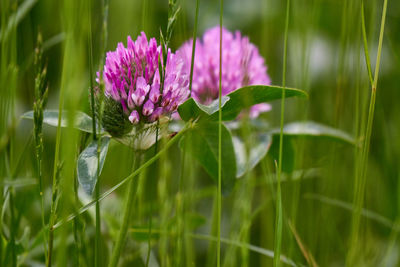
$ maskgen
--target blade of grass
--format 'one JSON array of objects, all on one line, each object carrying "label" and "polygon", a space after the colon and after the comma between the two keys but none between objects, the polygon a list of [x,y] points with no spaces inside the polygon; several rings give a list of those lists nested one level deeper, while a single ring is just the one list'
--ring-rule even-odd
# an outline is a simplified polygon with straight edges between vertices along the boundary
[{"label": "blade of grass", "polygon": [[[42,130],[43,122],[43,111],[47,102],[48,88],[45,82],[47,72],[47,68],[42,66],[42,56],[43,52],[42,39],[41,33],[39,33],[37,40],[37,46],[35,50],[35,58],[34,62],[36,75],[35,80],[35,98],[33,107],[34,111],[34,129],[35,151],[36,164],[38,180],[38,188],[41,206],[41,211],[42,227],[46,226],[45,219],[44,200],[43,189],[43,172],[42,168],[43,154],[44,149],[43,146],[43,134]],[[43,240],[45,258],[47,258],[47,241],[45,237]]]},{"label": "blade of grass", "polygon": [[[46,265],[48,267],[52,265],[53,248],[54,228],[54,224],[56,219],[55,198],[57,194],[57,175],[59,168],[59,159],[61,139],[61,122],[63,107],[64,99],[65,83],[62,83],[60,90],[59,97],[58,123],[56,134],[56,141],[54,157],[53,173],[52,180],[52,194],[51,207],[49,221],[48,244],[48,255]],[[67,52],[65,56],[67,56]]]},{"label": "blade of grass", "polygon": [[[274,267],[280,266],[280,255],[282,239],[282,211],[281,190],[280,183],[282,170],[283,150],[283,133],[284,121],[285,99],[285,90],[282,90],[281,106],[280,129],[279,154],[279,159],[277,171],[277,181],[276,210],[275,234],[274,249]],[[282,87],[285,88],[286,84],[286,73],[287,51],[288,28],[289,24],[290,0],[287,0],[286,5],[286,17],[285,21],[284,44],[283,66],[282,79]]]},{"label": "blade of grass", "polygon": [[[277,182],[276,199],[276,203],[275,211],[276,215],[275,220],[275,227],[274,248],[274,257],[273,261],[274,267],[280,266],[280,259],[282,240],[282,230],[283,226],[282,209],[281,185],[280,180],[280,173],[278,170],[277,177]],[[275,160],[275,165],[276,169],[280,168]]]},{"label": "blade of grass", "polygon": [[199,11],[199,0],[196,0],[195,18],[194,25],[193,36],[192,49],[191,60],[190,75],[189,86],[189,90],[191,93],[192,89],[193,73],[195,54],[196,45],[197,33],[198,15]]},{"label": "blade of grass", "polygon": [[219,93],[218,100],[219,98],[218,129],[218,170],[217,205],[218,214],[217,215],[217,267],[220,267],[221,261],[221,214],[222,198],[221,194],[222,194],[221,190],[222,178],[222,108],[221,110],[222,102],[222,41],[223,35],[222,37],[223,14],[223,5],[224,1],[220,0],[220,12],[219,21],[220,31],[219,54]]},{"label": "blade of grass", "polygon": [[12,35],[15,28],[22,20],[34,6],[38,1],[39,0],[26,0],[22,2],[22,3],[19,7],[16,12],[9,17],[7,26],[0,30],[0,41],[3,42],[7,42],[9,35]]},{"label": "blade of grass", "polygon": [[[152,219],[153,207],[153,203],[151,200],[150,205],[150,210],[149,215],[150,213],[149,222],[149,230],[148,247],[146,259],[146,265],[144,266],[148,267],[150,262],[151,250],[151,241],[152,225]],[[155,145],[154,152],[154,156],[157,154],[158,150],[158,144],[159,140],[158,139],[159,133],[159,129],[160,125],[158,120],[157,125],[155,139]],[[151,184],[150,188],[153,188],[153,185]]]},{"label": "blade of grass", "polygon": [[292,232],[299,247],[301,251],[309,266],[314,267],[318,267],[318,265],[315,260],[313,256],[306,247],[300,237],[296,230],[291,221],[288,222],[289,227]]},{"label": "blade of grass", "polygon": [[[195,17],[193,32],[193,37],[191,59],[190,71],[189,84],[189,88],[190,94],[192,91],[192,87],[194,68],[195,52],[196,48],[197,30],[198,23],[199,5],[199,0],[196,0]],[[185,243],[186,241],[185,247],[186,263],[187,267],[193,265],[194,259],[193,261],[194,256],[192,252],[193,248],[192,240],[188,236],[184,228]],[[193,179],[192,174],[189,174],[187,178],[188,179],[187,183],[188,185],[189,193],[191,193],[193,189]],[[182,199],[184,199],[186,206],[191,205],[192,200],[190,194],[185,194]],[[183,153],[182,158],[185,159],[185,152],[181,152]],[[189,149],[192,150],[192,143],[190,143]],[[190,162],[190,153],[189,152],[187,156]],[[183,220],[185,220],[185,215],[183,215]],[[183,171],[183,165],[182,167],[182,173]]]},{"label": "blade of grass", "polygon": [[365,21],[364,2],[363,0],[361,2],[361,19],[362,33],[364,49],[364,52],[367,70],[370,83],[371,86],[373,86],[373,80],[371,68],[370,59],[368,49],[367,35],[366,30]]},{"label": "blade of grass", "polygon": [[[308,193],[304,195],[304,198],[313,199],[317,200],[323,203],[337,207],[347,210],[351,212],[352,210],[353,212],[356,207],[352,204],[338,199],[335,199],[324,196],[317,194]],[[393,229],[394,232],[400,232],[400,228],[393,222],[390,219],[383,216],[373,211],[363,208],[362,208],[361,212],[361,216],[362,216],[378,223],[388,228]]]},{"label": "blade of grass", "polygon": [[[101,140],[97,138],[96,131],[96,122],[94,89],[93,78],[92,79],[93,71],[93,55],[92,32],[92,24],[91,26],[92,14],[91,10],[92,6],[92,1],[90,0],[87,2],[88,22],[88,45],[89,67],[89,75],[90,95],[92,119],[92,130],[93,140],[96,141],[97,139],[97,166],[100,166],[100,154]],[[101,265],[101,257],[102,253],[101,244],[101,223],[100,202],[96,200],[95,217],[95,249],[94,266],[96,267]],[[100,168],[97,167],[96,178],[95,198],[98,199],[100,192],[100,181],[99,176]],[[100,107],[99,117],[99,121],[101,121],[101,109]],[[101,108],[101,103],[99,105]]]},{"label": "blade of grass", "polygon": [[106,51],[108,39],[108,14],[109,4],[109,0],[102,0],[102,18],[103,16],[102,26],[101,39],[102,37],[101,47],[102,55],[100,58],[99,66],[103,66],[102,65],[105,60]]},{"label": "blade of grass", "polygon": [[[378,47],[375,69],[374,78],[372,84],[369,109],[368,113],[367,124],[365,131],[365,138],[362,152],[360,168],[360,174],[356,178],[354,190],[354,206],[352,220],[352,226],[350,244],[350,249],[346,259],[346,264],[353,266],[357,257],[357,249],[359,242],[360,221],[364,199],[365,188],[370,144],[375,107],[376,95],[382,48],[386,15],[387,7],[387,0],[384,0],[381,20],[381,24],[379,36]],[[369,56],[367,48],[367,43],[366,39],[365,26],[363,26],[363,34],[366,62],[369,62]],[[362,16],[362,24],[364,24],[364,16]],[[370,71],[370,66],[366,68]],[[369,74],[370,80],[371,78],[371,74]],[[363,10],[363,2],[362,5]]]},{"label": "blade of grass", "polygon": [[183,198],[183,184],[185,172],[185,165],[186,155],[185,150],[182,151],[181,160],[181,168],[178,183],[178,190],[179,190],[176,196],[176,203],[177,229],[176,252],[175,256],[176,260],[176,266],[182,266],[181,259],[183,257],[183,253],[182,253],[184,229],[185,228],[184,221]]}]

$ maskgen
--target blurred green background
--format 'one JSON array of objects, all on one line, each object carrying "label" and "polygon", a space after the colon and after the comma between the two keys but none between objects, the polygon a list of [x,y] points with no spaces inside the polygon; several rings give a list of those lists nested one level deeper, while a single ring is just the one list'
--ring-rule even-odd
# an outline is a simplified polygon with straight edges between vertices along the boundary
[{"label": "blurred green background", "polygon": [[[1,82],[2,140],[10,135],[12,142],[10,165],[17,170],[13,179],[35,178],[34,156],[31,121],[19,120],[20,115],[32,109],[34,98],[34,74],[33,58],[38,32],[42,34],[44,42],[44,58],[48,65],[49,100],[47,108],[57,109],[60,87],[65,88],[65,107],[80,110],[90,114],[88,93],[89,79],[96,75],[89,72],[87,1],[64,0],[12,1],[1,0],[0,20],[3,34],[17,8],[31,2],[15,30],[11,30],[7,39],[2,34],[1,45],[2,78]],[[288,43],[287,86],[307,90],[309,99],[287,99],[285,107],[285,122],[311,120],[338,128],[362,141],[371,90],[368,80],[361,34],[361,3],[356,0],[299,0],[291,2]],[[316,175],[282,182],[284,220],[282,253],[299,264],[307,264],[293,233],[286,224],[290,221],[319,266],[344,266],[349,248],[355,175],[356,148],[327,140],[305,139],[295,139],[295,169],[317,169]],[[358,252],[360,266],[400,266],[400,249],[397,237],[400,220],[400,92],[400,1],[389,0],[386,21],[365,192],[364,208]],[[283,42],[286,1],[274,0],[225,0],[223,24],[231,31],[239,30],[258,47],[268,66],[268,72],[274,85],[282,85]],[[247,177],[241,178],[232,194],[223,198],[222,236],[235,240],[241,237],[236,230],[249,223],[249,239],[242,242],[273,250],[275,213],[272,194],[260,165]],[[109,0],[108,35],[106,51],[113,50],[130,35],[134,40],[141,31],[158,40],[160,29],[166,29],[168,6],[167,0]],[[164,206],[159,202],[160,186],[166,186],[167,199],[175,199],[177,190],[181,152],[176,144],[158,165],[167,179],[164,185],[153,175],[147,174],[148,179],[143,183],[132,225],[146,227],[148,220],[148,203],[155,202],[155,228],[162,223],[161,214],[172,218],[174,213],[174,200]],[[192,158],[187,165],[186,175],[191,176],[193,198],[187,208],[200,226],[192,231],[210,235],[213,196],[213,182]],[[27,235],[26,242],[31,244],[41,229],[40,202],[34,184],[15,187],[15,204],[19,221],[16,231],[18,239]],[[112,141],[102,176],[102,191],[106,190],[128,175],[131,170],[132,150]],[[103,202],[103,230],[105,250],[111,248],[118,224],[123,189],[119,190]],[[374,70],[383,0],[366,0],[365,5],[366,27],[371,63]],[[195,0],[178,0],[181,9],[171,42],[172,50],[176,49],[193,35]],[[92,1],[92,17],[93,55],[95,71],[100,68],[103,55],[101,30],[103,21],[101,1]],[[272,266],[271,258],[252,251],[245,262],[239,249],[232,252],[231,246],[223,244],[225,266]],[[55,128],[44,126],[44,173],[47,204],[50,200],[55,138]],[[219,23],[219,1],[201,0],[199,12],[198,36]],[[73,160],[80,140],[76,132],[74,136],[63,134],[61,162],[65,154],[66,185],[73,185]],[[143,266],[140,250],[146,242],[132,234],[124,252],[122,266]],[[195,266],[206,266],[208,242],[193,238],[192,257]],[[84,265],[91,266],[94,229],[90,215],[85,215],[86,261]],[[26,258],[18,258],[23,266],[32,266],[44,261],[40,244],[35,251],[26,251]],[[280,102],[273,102],[273,110],[261,117],[273,127],[278,127],[280,119]],[[176,250],[168,238],[166,266],[176,266]],[[256,184],[254,194],[249,195],[239,190],[245,184]],[[66,234],[67,251],[73,251],[73,234],[68,230]],[[242,199],[249,207],[249,214],[237,212]],[[4,233],[8,235],[8,213],[6,208],[3,220]],[[6,164],[1,163],[3,181],[8,180]],[[155,241],[154,255],[160,263],[162,256],[156,253],[161,245]],[[273,170],[273,162],[269,157],[266,164]],[[74,266],[73,259],[68,259],[69,266]],[[70,209],[66,209],[62,214],[69,214]]]}]

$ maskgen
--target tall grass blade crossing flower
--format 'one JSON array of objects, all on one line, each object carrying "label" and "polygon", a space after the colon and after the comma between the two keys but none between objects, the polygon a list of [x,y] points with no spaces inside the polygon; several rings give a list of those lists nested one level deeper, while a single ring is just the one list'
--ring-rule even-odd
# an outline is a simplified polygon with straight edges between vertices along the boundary
[{"label": "tall grass blade crossing flower", "polygon": [[[222,27],[216,26],[206,31],[201,40],[199,38],[193,43],[193,39],[186,42],[178,49],[177,54],[181,54],[185,61],[188,69],[193,56],[192,53],[194,43],[196,48],[194,59],[192,89],[191,94],[193,98],[203,104],[209,104],[218,98],[219,90],[219,58],[214,55],[219,54],[220,32],[222,30],[222,71],[221,92],[223,96],[228,94],[235,90],[248,85],[268,85],[271,83],[270,78],[267,73],[267,69],[264,58],[260,55],[257,47],[249,41],[248,37],[244,36],[238,31],[233,33]],[[270,111],[270,104],[262,103],[253,106],[250,110],[250,117],[257,117],[261,112]]]},{"label": "tall grass blade crossing flower", "polygon": [[[280,256],[282,240],[282,204],[281,189],[280,185],[282,169],[283,151],[283,133],[284,121],[285,99],[285,90],[282,90],[281,107],[280,127],[279,150],[279,159],[277,173],[277,177],[278,183],[277,188],[276,211],[275,233],[274,248],[274,267],[280,266]],[[287,51],[288,28],[289,24],[290,0],[287,0],[286,7],[286,18],[285,22],[284,43],[283,65],[282,80],[282,87],[286,87],[286,73]]]}]

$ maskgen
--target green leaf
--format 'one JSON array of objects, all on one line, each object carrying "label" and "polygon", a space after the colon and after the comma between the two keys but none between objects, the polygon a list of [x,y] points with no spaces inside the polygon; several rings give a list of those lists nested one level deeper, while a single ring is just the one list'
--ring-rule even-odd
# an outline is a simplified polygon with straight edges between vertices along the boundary
[{"label": "green leaf", "polygon": [[[185,149],[194,156],[206,171],[217,183],[218,179],[218,122],[204,121],[205,122],[198,123],[195,128],[188,132],[181,141],[180,145],[182,149]],[[222,123],[222,189],[224,193],[228,193],[234,186],[236,174],[236,162],[234,149],[231,135],[228,129]]]},{"label": "green leaf", "polygon": [[[227,95],[222,97],[222,120],[228,121],[236,118],[242,110],[250,107],[256,104],[267,102],[280,99],[282,95],[282,90],[285,90],[285,97],[292,97],[296,96],[303,97],[307,97],[307,93],[301,90],[292,88],[285,88],[277,86],[256,85],[239,88]],[[218,99],[214,100],[212,104],[207,106],[200,104],[191,98],[177,108],[182,119],[186,121],[200,117],[200,116],[207,117],[212,120],[218,120]]]},{"label": "green leaf", "polygon": [[[293,144],[290,136],[283,135],[282,160],[282,171],[288,173],[292,173],[294,169],[295,153]],[[272,139],[272,143],[269,151],[269,155],[273,158],[273,160],[279,161],[279,143],[280,137],[277,133],[277,135],[274,135]]]},{"label": "green leaf", "polygon": [[[90,116],[83,112],[79,111],[75,111],[74,127],[75,128],[85,132],[91,133],[93,132],[92,119]],[[44,110],[43,115],[43,123],[48,125],[58,127],[58,110]],[[61,122],[61,127],[68,127],[68,118],[70,114],[70,111],[65,111],[65,109],[62,113]],[[21,117],[25,119],[33,119],[33,110],[28,112],[24,113]],[[99,129],[98,125],[96,129]]]},{"label": "green leaf", "polygon": [[104,164],[110,140],[110,137],[104,136],[99,140],[100,144],[100,168],[99,173],[97,173],[98,165],[97,152],[98,140],[93,140],[82,152],[78,157],[77,168],[77,174],[79,183],[83,189],[88,195],[92,195],[94,189],[97,182],[97,175],[100,175]]},{"label": "green leaf", "polygon": [[[356,140],[351,136],[347,133],[337,129],[321,124],[311,121],[306,121],[302,122],[293,122],[285,125],[283,131],[285,136],[293,136],[316,137],[323,137],[338,141],[344,142],[352,144],[356,144]],[[273,130],[273,134],[279,135],[279,129]]]},{"label": "green leaf", "polygon": [[[246,173],[250,171],[265,157],[270,148],[272,141],[272,136],[268,134],[262,133],[263,134],[258,134],[252,138],[252,147],[247,150],[250,152],[246,152],[245,145],[242,140],[237,137],[233,137],[233,141],[235,152],[236,158],[237,170],[236,177],[238,178],[242,176]],[[249,153],[249,155],[246,154]]]},{"label": "green leaf", "polygon": [[[183,104],[178,107],[178,112],[181,118],[185,121],[187,121],[193,118],[194,119],[203,116],[211,115],[215,113],[219,110],[219,100],[217,99],[213,101],[210,105],[204,105],[199,103],[192,98],[187,99]],[[222,107],[228,102],[229,98],[228,96],[223,96],[221,99],[221,105]]]},{"label": "green leaf", "polygon": [[[297,96],[300,97],[307,97],[307,93],[301,90],[292,88],[285,88],[277,86],[257,85],[249,86],[243,87],[234,91],[227,96],[231,99],[222,107],[222,120],[232,120],[236,118],[242,110],[250,107],[256,104],[267,102],[279,99],[282,97],[282,90],[285,90],[285,98]],[[216,119],[219,117],[215,113],[212,118]]]}]

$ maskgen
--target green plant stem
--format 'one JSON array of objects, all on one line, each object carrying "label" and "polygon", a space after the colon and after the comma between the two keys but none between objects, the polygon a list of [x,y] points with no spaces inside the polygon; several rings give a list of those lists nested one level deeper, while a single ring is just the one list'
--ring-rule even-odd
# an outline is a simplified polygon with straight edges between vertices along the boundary
[{"label": "green plant stem", "polygon": [[58,122],[57,124],[56,141],[54,160],[53,172],[52,183],[52,198],[50,215],[49,222],[48,253],[46,265],[48,267],[52,265],[53,244],[54,232],[54,224],[56,219],[56,215],[55,198],[57,191],[57,175],[59,164],[59,158],[61,139],[61,122],[63,107],[64,96],[65,86],[61,86],[59,98]]},{"label": "green plant stem", "polygon": [[100,62],[100,67],[102,65],[105,59],[107,43],[108,39],[108,16],[109,0],[102,0],[102,14],[103,18],[102,27],[102,36],[101,34],[102,41],[101,48],[102,54]]},{"label": "green plant stem", "polygon": [[[101,219],[100,206],[100,202],[96,201],[95,218],[95,224],[96,222],[95,229],[95,266],[101,266],[101,254],[102,256],[101,247]],[[99,198],[100,194],[100,188],[99,169],[101,168],[97,168],[97,181],[95,189],[95,194],[96,200],[100,199]],[[99,142],[101,142],[99,138],[97,149],[97,162],[98,162],[97,166],[100,166],[99,157],[100,159],[100,149]]]},{"label": "green plant stem", "polygon": [[[351,243],[349,253],[346,262],[347,266],[354,266],[355,262],[353,262],[357,257],[356,253],[356,248],[359,242],[359,237],[360,221],[364,199],[364,195],[368,163],[368,159],[374,114],[375,108],[376,94],[379,72],[382,48],[387,6],[387,0],[384,0],[381,22],[376,63],[375,68],[374,79],[372,85],[368,116],[362,153],[360,175],[356,181],[354,195],[354,205],[355,207],[353,211],[352,224]],[[365,54],[367,64],[370,62],[367,47],[367,41],[366,37],[365,26],[363,26],[363,34]],[[362,24],[364,24],[364,17],[362,14]],[[367,66],[368,72],[371,68]],[[369,72],[369,76],[371,80],[371,76]],[[363,9],[363,2],[362,7]]]},{"label": "green plant stem", "polygon": [[222,37],[223,39],[222,32],[223,10],[223,0],[220,0],[220,33],[219,56],[219,97],[218,130],[218,179],[217,206],[218,210],[217,221],[217,239],[218,237],[217,246],[217,267],[221,266],[220,265],[221,259],[221,242],[220,238],[221,234],[221,214],[222,198],[221,194],[222,172],[222,108],[221,110],[222,102]]},{"label": "green plant stem", "polygon": [[10,214],[10,221],[11,225],[10,230],[10,239],[11,259],[11,266],[17,266],[17,256],[15,251],[16,247],[15,237],[16,227],[16,223],[14,209],[14,190],[11,186],[9,189],[9,194]]},{"label": "green plant stem", "polygon": [[[117,239],[116,243],[114,246],[110,262],[108,266],[113,267],[117,266],[120,257],[121,251],[123,247],[125,242],[131,215],[133,205],[138,185],[138,179],[131,179],[129,183],[127,193],[126,191],[124,207],[122,215],[122,222],[120,230]],[[134,161],[135,170],[140,165],[141,155],[137,154]]]},{"label": "green plant stem", "polygon": [[[148,244],[148,248],[146,260],[146,265],[144,266],[148,267],[149,265],[151,253],[151,244],[152,226],[152,217],[153,207],[153,203],[154,202],[150,201],[150,210],[149,215],[150,213],[149,222],[149,233]],[[154,157],[157,153],[158,149],[159,126],[160,127],[159,121],[157,121],[157,125],[156,132],[155,140]],[[150,188],[153,188],[153,185],[151,185]]]},{"label": "green plant stem", "polygon": [[177,214],[177,242],[176,247],[177,253],[176,251],[177,266],[182,266],[181,261],[183,256],[182,252],[184,231],[185,227],[184,222],[184,218],[183,197],[183,186],[185,170],[186,150],[183,150],[182,153],[181,167],[178,185],[179,190],[176,198]]},{"label": "green plant stem", "polygon": [[[285,90],[282,90],[281,106],[280,127],[279,157],[277,178],[278,182],[277,184],[276,207],[275,237],[274,246],[274,267],[280,266],[280,256],[282,237],[282,213],[281,192],[280,183],[282,170],[283,150],[283,131],[284,121],[285,99]],[[284,45],[283,66],[282,83],[282,87],[285,88],[286,84],[286,73],[287,51],[288,27],[289,23],[290,0],[287,0],[286,7],[286,16],[284,38]]]},{"label": "green plant stem", "polygon": [[[216,236],[218,225],[218,192],[214,192],[216,191],[214,189],[213,196],[213,203],[211,221],[211,234],[212,236]],[[207,265],[205,265],[209,267],[213,267],[215,266],[216,254],[215,252],[216,248],[218,242],[209,242],[209,246],[207,256],[208,254],[207,261]],[[218,237],[215,237],[215,240],[218,240]]]},{"label": "green plant stem", "polygon": [[364,2],[363,0],[362,0],[361,3],[361,20],[362,32],[364,48],[364,52],[365,58],[370,84],[372,87],[374,82],[373,80],[371,68],[370,59],[368,50],[368,46],[365,22]]},{"label": "green plant stem", "polygon": [[[100,152],[101,140],[97,138],[96,120],[95,107],[94,92],[94,88],[92,76],[93,72],[93,55],[92,32],[92,28],[91,21],[92,17],[91,12],[91,0],[88,0],[88,26],[89,28],[88,33],[89,67],[90,98],[91,102],[91,106],[92,118],[94,118],[92,121],[92,128],[93,140],[97,141],[97,166],[100,166]],[[100,205],[99,201],[96,201],[95,216],[95,259],[94,266],[96,267],[101,266],[101,254],[102,256],[101,247],[101,216]],[[97,168],[96,177],[95,198],[98,199],[100,194],[100,168]],[[100,118],[101,120],[101,113]]]},{"label": "green plant stem", "polygon": [[[43,229],[46,225],[45,220],[45,210],[44,203],[43,184],[42,165],[42,160],[40,156],[38,154],[37,156],[37,166],[38,170],[39,188],[39,192],[41,208],[41,213],[42,225]],[[45,258],[47,258],[47,248],[46,243],[47,245],[46,237],[44,237],[44,243],[43,241],[44,246],[44,250]],[[41,140],[40,141],[43,145],[43,140]]]},{"label": "green plant stem", "polygon": [[190,72],[189,88],[190,92],[192,91],[192,87],[193,73],[195,54],[196,45],[197,33],[198,16],[199,10],[199,0],[196,0],[196,4],[195,17],[193,34],[192,49],[191,65]]}]

